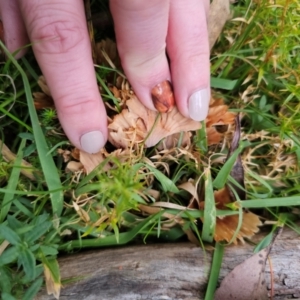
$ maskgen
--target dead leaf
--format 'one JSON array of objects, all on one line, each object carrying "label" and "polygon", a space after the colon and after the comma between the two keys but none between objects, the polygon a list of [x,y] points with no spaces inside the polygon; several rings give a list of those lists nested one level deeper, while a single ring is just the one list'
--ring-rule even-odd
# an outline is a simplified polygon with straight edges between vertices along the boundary
[{"label": "dead leaf", "polygon": [[183,189],[192,195],[192,198],[190,200],[191,203],[195,198],[198,204],[199,203],[199,199],[197,191],[197,188],[193,181],[189,180],[190,181],[185,182],[177,187],[180,189]]},{"label": "dead leaf", "polygon": [[40,76],[38,80],[38,84],[42,90],[42,92],[37,92],[33,93],[34,103],[36,109],[52,108],[56,107],[54,106],[54,102],[44,76]]},{"label": "dead leaf", "polygon": [[268,294],[267,287],[265,281],[265,268],[267,259],[272,248],[277,238],[282,232],[282,227],[278,227],[276,232],[274,233],[272,241],[268,247],[260,251],[244,261],[244,262],[235,267],[222,281],[220,286],[217,290],[215,294],[214,300],[265,300],[269,299]]},{"label": "dead leaf", "polygon": [[80,171],[84,168],[83,164],[81,162],[71,161],[67,164],[65,171],[67,172],[71,172],[74,173]]},{"label": "dead leaf", "polygon": [[[239,215],[235,215],[223,217],[223,218],[217,216],[214,236],[214,240],[217,242],[225,241],[228,243],[232,241],[233,244],[237,244],[238,241],[244,243],[244,238],[250,239],[253,235],[259,231],[259,228],[262,224],[258,216],[251,212],[247,211],[242,213],[242,224],[240,229],[236,235],[235,234],[238,227],[239,219]],[[234,235],[236,239],[233,239]]]},{"label": "dead leaf", "polygon": [[159,199],[160,195],[160,191],[152,189],[148,189],[150,190],[147,190],[147,194],[157,201]]},{"label": "dead leaf", "polygon": [[43,264],[45,280],[47,292],[48,295],[54,294],[52,295],[57,299],[59,299],[60,294],[61,284],[60,282],[55,282],[55,281],[50,270],[49,269],[46,264]]},{"label": "dead leaf", "polygon": [[74,148],[73,150],[72,148],[71,155],[73,159],[74,157],[74,159],[79,161],[80,159],[80,150],[78,148]]},{"label": "dead leaf", "polygon": [[228,106],[224,103],[223,99],[217,98],[211,98],[209,108],[208,115],[206,121],[206,126],[209,127],[220,125],[234,124],[234,122],[236,115],[235,113],[228,111]]},{"label": "dead leaf", "polygon": [[[22,158],[21,165],[21,174],[33,181],[36,181],[36,176],[34,175],[36,171],[36,175],[42,176],[39,171],[34,170],[34,167],[29,163],[23,159]],[[0,144],[1,154],[3,158],[6,162],[13,163],[16,159],[16,154],[14,154],[0,139]]]},{"label": "dead leaf", "polygon": [[96,43],[95,50],[96,60],[97,64],[104,66],[108,66],[114,69],[120,69],[121,67],[120,59],[117,51],[117,47],[115,42],[110,39],[106,38],[108,39],[102,40],[100,42]]},{"label": "dead leaf", "polygon": [[[222,140],[227,131],[230,130],[230,125],[234,125],[236,114],[228,111],[228,106],[224,104],[223,99],[215,98],[211,98],[209,108],[208,115],[206,119],[206,123],[207,141],[209,146],[215,144],[219,144]],[[226,131],[221,131],[217,128],[221,126],[226,126]]]},{"label": "dead leaf", "polygon": [[187,229],[184,230],[184,231],[187,236],[189,241],[195,245],[197,246],[201,246],[200,242],[199,241],[198,237],[196,237],[195,233],[189,228]]},{"label": "dead leaf", "polygon": [[50,97],[45,94],[41,92],[34,92],[33,95],[34,101],[34,105],[37,110],[47,108],[53,108],[55,107],[54,104],[52,97]]},{"label": "dead leaf", "polygon": [[44,93],[49,96],[51,97],[51,93],[46,81],[45,77],[44,76],[40,76],[38,80],[38,84],[42,90],[43,92]]},{"label": "dead leaf", "polygon": [[213,0],[210,6],[208,20],[209,20],[208,25],[209,44],[211,49],[220,35],[224,26],[226,22],[230,17],[230,0]]},{"label": "dead leaf", "polygon": [[73,206],[75,210],[81,219],[86,223],[88,223],[90,221],[90,217],[88,213],[75,202],[73,200]]},{"label": "dead leaf", "polygon": [[222,140],[223,135],[219,132],[213,127],[210,127],[206,129],[207,138],[207,142],[209,146],[217,144],[219,144]]},{"label": "dead leaf", "polygon": [[0,257],[4,251],[9,245],[10,243],[6,240],[4,240],[0,245]]},{"label": "dead leaf", "polygon": [[[236,235],[236,231],[239,223],[239,215],[226,216],[221,218],[217,218],[214,237],[215,241],[222,241],[233,242],[235,245],[239,239],[243,243],[245,238],[250,238],[259,231],[259,228],[262,224],[258,216],[248,211],[242,211],[242,224],[240,229]],[[230,174],[239,184],[242,188],[234,184],[226,185],[223,189],[214,192],[215,201],[218,209],[226,209],[226,205],[237,200],[233,191],[234,190],[238,195],[241,200],[245,200],[246,196],[244,181],[244,171],[240,154],[238,156],[230,173]],[[235,118],[235,130],[230,149],[227,156],[227,160],[230,158],[234,151],[238,148],[241,132],[240,119],[238,114]]]},{"label": "dead leaf", "polygon": [[[259,231],[259,227],[263,224],[262,223],[257,215],[251,212],[247,211],[242,211],[242,224],[240,229],[236,235],[236,231],[238,227],[239,221],[239,215],[235,215],[222,217],[217,217],[214,238],[214,240],[218,242],[222,241],[231,242],[236,245],[238,241],[244,243],[244,238],[250,238]],[[217,209],[228,209],[226,205],[234,201],[228,187],[225,186],[223,189],[214,192],[215,201]],[[235,236],[235,239],[232,238]]]},{"label": "dead leaf", "polygon": [[[241,188],[237,185],[233,183],[231,183],[229,190],[232,199],[236,199],[235,195],[232,190],[234,190],[237,194],[238,195],[240,200],[245,200],[246,198],[245,186],[244,181],[244,170],[241,157],[241,154],[239,154],[231,170],[230,174],[232,178],[234,178],[241,187]],[[228,160],[235,150],[238,148],[240,140],[241,134],[241,126],[239,114],[238,114],[235,119],[235,130],[230,149],[227,156],[227,160]]]},{"label": "dead leaf", "polygon": [[[251,212],[247,211],[242,211],[242,223],[238,233],[237,231],[239,224],[239,215],[226,216],[222,217],[217,217],[214,236],[214,240],[218,242],[222,241],[231,242],[235,244],[239,241],[243,243],[245,238],[250,238],[259,231],[259,228],[262,224],[258,216]],[[220,190],[214,192],[214,196],[217,209],[224,210],[228,209],[227,205],[232,202],[236,201],[235,196],[232,190],[235,190],[240,199],[244,200],[246,196],[245,190],[241,189],[232,183],[230,187],[228,184]],[[239,155],[231,171],[230,175],[244,188],[244,171],[240,155]],[[240,139],[240,122],[238,114],[234,119],[235,123],[235,130],[230,149],[227,156],[227,161],[233,153],[238,147]],[[215,106],[217,110],[221,111],[219,107],[223,105],[218,99],[217,101],[218,105]],[[200,202],[200,209],[204,209],[204,202]],[[228,117],[232,121],[233,114]],[[216,121],[221,116],[217,116]]]},{"label": "dead leaf", "polygon": [[71,151],[67,150],[66,150],[59,148],[57,151],[57,153],[63,157],[64,162],[68,162],[70,160],[71,156]]},{"label": "dead leaf", "polygon": [[269,248],[262,250],[234,268],[223,280],[220,287],[217,289],[214,300],[265,300],[269,299],[267,289],[265,282],[265,268],[266,262],[269,252]]}]

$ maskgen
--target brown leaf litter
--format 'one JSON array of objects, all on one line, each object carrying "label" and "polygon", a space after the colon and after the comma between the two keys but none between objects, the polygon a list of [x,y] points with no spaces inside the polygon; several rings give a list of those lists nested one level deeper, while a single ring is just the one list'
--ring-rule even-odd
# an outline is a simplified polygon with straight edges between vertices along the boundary
[{"label": "brown leaf litter", "polygon": [[[22,174],[28,178],[33,181],[36,181],[36,175],[41,176],[40,172],[35,169],[32,165],[23,159],[21,161],[21,174]],[[13,163],[16,160],[17,156],[17,155],[10,151],[10,150],[0,139],[0,143],[1,155],[5,161],[9,163]]]},{"label": "brown leaf litter", "polygon": [[[247,211],[243,211],[242,216],[242,225],[239,231],[236,233],[238,227],[239,221],[239,215],[234,215],[222,217],[217,217],[215,230],[214,237],[215,241],[219,242],[221,241],[232,242],[236,245],[238,241],[244,242],[244,238],[250,238],[259,231],[259,228],[262,224],[258,216],[251,212]],[[229,190],[227,186],[222,189],[214,192],[215,201],[217,209],[225,210],[229,208],[226,206],[234,201]]]},{"label": "brown leaf litter", "polygon": [[52,108],[56,107],[54,106],[54,102],[44,76],[40,76],[38,80],[38,84],[42,91],[43,92],[35,92],[33,93],[34,103],[36,109]]},{"label": "brown leaf litter", "polygon": [[[259,231],[259,228],[262,224],[258,216],[255,214],[246,210],[242,212],[242,224],[240,230],[236,232],[239,222],[240,215],[225,216],[225,217],[217,217],[214,239],[217,241],[223,241],[232,242],[236,244],[239,239],[243,243],[245,238],[250,238]],[[240,185],[232,184],[229,187],[228,183],[223,189],[214,192],[215,201],[217,209],[226,209],[227,205],[237,200],[245,200],[246,196],[244,180],[244,171],[240,153],[231,169],[230,176]],[[226,160],[228,160],[237,149],[239,145],[241,134],[241,127],[239,114],[235,118],[235,130],[231,145]],[[236,199],[236,194],[240,199]]]},{"label": "brown leaf litter", "polygon": [[55,280],[55,279],[52,274],[52,272],[49,268],[44,262],[43,265],[45,281],[47,292],[48,295],[52,295],[56,298],[54,299],[59,299],[61,287],[62,287],[60,280],[60,275],[59,278]]}]

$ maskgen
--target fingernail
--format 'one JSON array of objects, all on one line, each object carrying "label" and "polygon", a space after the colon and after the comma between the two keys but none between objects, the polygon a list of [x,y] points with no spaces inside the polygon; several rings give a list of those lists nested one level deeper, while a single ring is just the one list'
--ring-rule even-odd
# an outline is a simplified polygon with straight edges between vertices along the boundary
[{"label": "fingernail", "polygon": [[162,82],[153,87],[151,91],[152,100],[155,108],[160,112],[164,113],[170,111],[174,106],[175,101],[174,100],[173,90],[170,81],[166,80]]},{"label": "fingernail", "polygon": [[82,149],[83,150],[88,153],[96,153],[100,151],[104,146],[105,145],[105,141],[103,135],[101,131],[93,131],[86,133],[80,137],[80,142]]},{"label": "fingernail", "polygon": [[208,89],[204,89],[197,91],[191,95],[188,101],[188,106],[190,118],[196,121],[201,121],[205,119],[207,117],[209,104],[210,98],[210,90]]}]

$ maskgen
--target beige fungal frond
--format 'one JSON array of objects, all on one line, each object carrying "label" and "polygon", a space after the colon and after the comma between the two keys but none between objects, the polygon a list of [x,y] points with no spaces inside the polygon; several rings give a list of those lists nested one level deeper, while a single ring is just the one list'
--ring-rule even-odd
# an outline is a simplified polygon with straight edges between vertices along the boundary
[{"label": "beige fungal frond", "polygon": [[[169,112],[159,114],[158,112],[152,111],[147,108],[133,95],[132,98],[126,102],[127,108],[122,111],[121,114],[115,116],[109,126],[109,140],[116,148],[128,148],[133,144],[139,144],[143,142],[147,148],[155,145],[161,141],[161,140],[174,134],[196,130],[201,128],[201,123],[184,117],[180,114],[176,107]],[[173,145],[172,141],[167,141]]]}]

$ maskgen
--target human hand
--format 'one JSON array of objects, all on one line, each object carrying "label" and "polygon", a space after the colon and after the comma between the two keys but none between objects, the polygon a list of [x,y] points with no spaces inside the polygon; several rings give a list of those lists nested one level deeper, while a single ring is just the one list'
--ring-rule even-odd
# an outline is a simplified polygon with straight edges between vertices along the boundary
[{"label": "human hand", "polygon": [[[206,118],[210,96],[209,79],[209,51],[206,16],[208,14],[209,0],[164,0],[143,1],[133,0],[110,0],[110,6],[114,21],[118,49],[124,71],[140,101],[150,109],[155,109],[151,97],[151,90],[166,79],[172,82],[177,107],[183,115],[199,121]],[[91,53],[91,47],[86,24],[83,1],[79,0],[68,1],[64,0],[0,0],[0,12],[4,30],[4,37],[7,48],[12,52],[30,41],[36,58],[45,77],[55,102],[60,123],[71,142],[78,148],[90,153],[98,152],[104,145],[107,139],[107,121],[105,108],[98,90]]]}]

